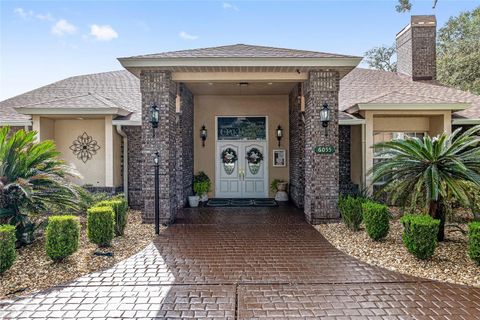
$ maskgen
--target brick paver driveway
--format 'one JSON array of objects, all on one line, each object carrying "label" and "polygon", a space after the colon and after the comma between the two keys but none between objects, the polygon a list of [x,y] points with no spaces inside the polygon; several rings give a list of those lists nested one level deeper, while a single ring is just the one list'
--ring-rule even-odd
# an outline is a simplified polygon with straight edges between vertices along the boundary
[{"label": "brick paver driveway", "polygon": [[12,319],[35,318],[62,319],[76,318],[181,319],[189,318],[228,319],[422,319],[480,319],[480,289],[441,283],[401,275],[360,262],[336,250],[313,228],[304,222],[301,211],[288,207],[270,209],[244,208],[183,210],[177,221],[144,250],[111,269],[86,276],[64,286],[11,301],[4,301],[0,306],[0,316]]}]

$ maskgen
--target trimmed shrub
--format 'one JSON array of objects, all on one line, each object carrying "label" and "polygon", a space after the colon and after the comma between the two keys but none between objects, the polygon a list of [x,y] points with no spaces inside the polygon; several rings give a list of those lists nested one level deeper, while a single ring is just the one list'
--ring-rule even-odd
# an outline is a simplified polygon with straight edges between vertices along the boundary
[{"label": "trimmed shrub", "polygon": [[0,274],[9,269],[13,264],[16,258],[16,249],[15,245],[16,239],[15,230],[15,226],[11,225],[0,225]]},{"label": "trimmed shrub", "polygon": [[115,220],[115,214],[112,208],[108,206],[95,206],[88,209],[87,212],[87,235],[89,240],[94,243],[101,247],[110,246],[112,240],[114,236]]},{"label": "trimmed shrub", "polygon": [[343,221],[348,228],[353,231],[357,231],[360,229],[360,225],[363,219],[362,214],[362,204],[365,200],[362,198],[355,198],[351,196],[343,196],[339,198],[338,205],[341,215]]},{"label": "trimmed shrub", "polygon": [[389,216],[388,207],[385,205],[369,201],[362,204],[363,220],[367,233],[372,240],[378,241],[386,237],[388,233],[389,229]]},{"label": "trimmed shrub", "polygon": [[125,227],[127,222],[127,213],[128,205],[125,198],[116,197],[118,198],[113,198],[109,200],[105,200],[100,202],[95,205],[97,207],[101,207],[106,206],[111,207],[115,214],[115,236],[123,236]]},{"label": "trimmed shrub", "polygon": [[408,214],[403,216],[400,220],[404,227],[404,230],[402,238],[405,245],[409,252],[419,259],[424,260],[428,259],[433,256],[437,243],[437,236],[440,224],[440,220],[437,220],[428,215],[414,215]]},{"label": "trimmed shrub", "polygon": [[477,222],[471,222],[469,225],[469,238],[468,242],[469,246],[469,254],[470,258],[474,261],[480,266],[480,222],[476,221]]},{"label": "trimmed shrub", "polygon": [[77,217],[69,215],[64,215],[62,216],[53,216],[49,217],[45,235],[46,235],[45,249],[48,256],[55,261],[59,261],[73,254],[78,248],[80,233],[80,226]]}]

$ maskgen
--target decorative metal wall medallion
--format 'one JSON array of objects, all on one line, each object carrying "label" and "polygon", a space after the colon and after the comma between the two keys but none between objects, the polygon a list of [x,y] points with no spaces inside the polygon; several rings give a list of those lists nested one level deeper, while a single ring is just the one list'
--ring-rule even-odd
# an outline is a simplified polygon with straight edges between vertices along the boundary
[{"label": "decorative metal wall medallion", "polygon": [[95,140],[85,132],[82,135],[78,136],[76,140],[74,140],[69,148],[77,158],[81,160],[85,163],[93,157],[97,152],[100,148],[96,140]]}]

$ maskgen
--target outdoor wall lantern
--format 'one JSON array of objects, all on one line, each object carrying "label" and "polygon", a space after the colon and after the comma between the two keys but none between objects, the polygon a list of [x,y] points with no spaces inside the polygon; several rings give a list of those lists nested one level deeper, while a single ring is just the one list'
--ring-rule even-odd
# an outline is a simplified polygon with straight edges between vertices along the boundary
[{"label": "outdoor wall lantern", "polygon": [[282,138],[283,138],[283,129],[279,124],[276,130],[276,134],[278,142],[278,146],[280,147],[280,143]]},{"label": "outdoor wall lantern", "polygon": [[205,126],[206,125],[202,125],[200,132],[200,137],[202,141],[202,147],[205,147],[205,143],[207,136],[207,130]]},{"label": "outdoor wall lantern", "polygon": [[159,108],[155,105],[157,104],[153,104],[150,108],[150,122],[152,126],[153,130],[153,137],[155,137],[155,129],[158,128],[159,118]]},{"label": "outdoor wall lantern", "polygon": [[325,129],[325,136],[328,136],[328,129],[327,131],[328,124],[330,121],[330,109],[327,103],[325,101],[324,103],[321,110],[320,111],[320,119],[322,123],[322,125]]}]

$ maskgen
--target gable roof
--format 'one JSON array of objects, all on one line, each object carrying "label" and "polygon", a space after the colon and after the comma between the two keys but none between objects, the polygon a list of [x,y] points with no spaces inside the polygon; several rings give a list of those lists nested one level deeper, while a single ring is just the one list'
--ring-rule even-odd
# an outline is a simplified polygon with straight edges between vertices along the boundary
[{"label": "gable roof", "polygon": [[8,123],[14,120],[30,121],[30,117],[19,113],[13,108],[18,108],[18,110],[27,109],[53,108],[62,109],[94,108],[98,109],[102,108],[107,109],[118,108],[121,114],[132,114],[133,120],[140,120],[141,101],[140,86],[139,79],[126,70],[117,71],[77,76],[68,78],[42,87],[11,98],[0,102],[0,122],[4,123]]},{"label": "gable roof", "polygon": [[460,111],[454,112],[453,118],[467,118],[480,119],[480,96],[464,91],[441,85],[435,82],[427,82],[413,81],[405,77],[394,72],[390,72],[368,69],[356,68],[340,80],[340,90],[339,94],[340,110],[345,111],[359,104],[366,103],[417,104],[462,104],[466,103],[470,104],[470,108]]},{"label": "gable roof", "polygon": [[273,47],[242,44],[231,45],[203,48],[175,51],[135,56],[129,58],[143,59],[178,58],[358,58],[353,56],[321,52],[304,50],[281,48]]}]

